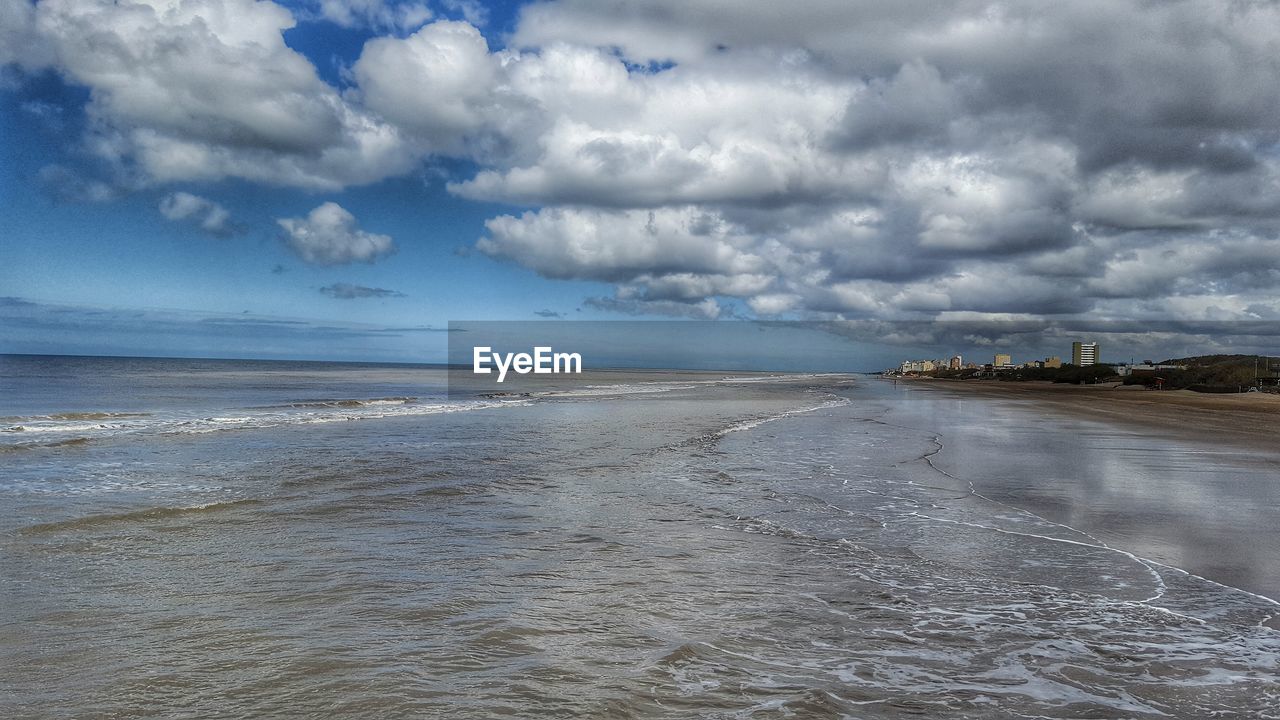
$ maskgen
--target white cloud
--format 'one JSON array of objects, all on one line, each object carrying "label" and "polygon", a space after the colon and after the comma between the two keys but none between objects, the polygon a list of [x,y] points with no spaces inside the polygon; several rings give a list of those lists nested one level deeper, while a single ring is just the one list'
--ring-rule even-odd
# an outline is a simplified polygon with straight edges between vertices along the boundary
[{"label": "white cloud", "polygon": [[367,232],[358,228],[355,217],[336,203],[327,202],[313,209],[306,218],[286,218],[276,220],[284,232],[284,239],[288,247],[306,262],[321,265],[336,265],[362,262],[371,263],[394,252],[396,248],[390,236]]},{"label": "white cloud", "polygon": [[220,204],[202,197],[185,192],[177,192],[165,196],[159,203],[158,209],[165,218],[174,221],[189,221],[194,223],[204,232],[217,236],[226,236],[239,230],[231,220],[229,211]]},{"label": "white cloud", "polygon": [[800,303],[802,298],[796,294],[776,293],[755,295],[749,298],[748,303],[752,311],[762,316],[769,316],[780,315],[794,310]]},{"label": "white cloud", "polygon": [[319,0],[319,15],[325,19],[346,28],[365,27],[381,30],[403,31],[417,28],[431,19],[434,15],[424,2],[394,2],[390,0]]},{"label": "white cloud", "polygon": [[486,41],[474,27],[465,22],[439,21],[426,26],[404,39],[385,37],[369,41],[352,69],[363,99],[368,107],[417,137],[425,139],[434,149],[459,153],[468,135],[482,133],[487,122],[486,110],[492,102],[500,64],[489,52]]},{"label": "white cloud", "polygon": [[[505,91],[515,92],[522,102],[505,101],[521,122],[498,128],[512,148],[507,157],[494,159],[497,166],[451,188],[465,197],[532,203],[575,203],[632,207],[697,202],[769,202],[806,199],[865,190],[874,179],[874,169],[858,158],[830,153],[823,143],[835,129],[855,86],[850,82],[822,75],[805,57],[767,54],[708,69],[676,68],[657,74],[630,72],[620,59],[597,49],[556,45],[537,53],[504,57]],[[528,106],[540,110],[530,118]]]},{"label": "white cloud", "polygon": [[93,90],[88,110],[93,130],[88,146],[105,159],[135,166],[151,182],[239,177],[263,182],[327,189],[371,181],[408,170],[415,162],[406,152],[397,130],[344,101],[336,90],[321,80],[308,59],[286,46],[281,33],[295,24],[291,14],[277,4],[252,0],[123,0],[45,0],[36,6],[35,31],[58,58],[58,68],[70,81]]},{"label": "white cloud", "polygon": [[[280,4],[244,0],[44,0],[39,5],[1,0],[0,58],[34,68],[51,61],[71,82],[91,89],[88,149],[146,184],[234,177],[265,183],[329,190],[406,174],[431,155],[461,158],[478,169],[447,186],[462,197],[533,208],[491,218],[477,248],[550,277],[613,282],[618,294],[599,305],[619,310],[706,314],[731,297],[760,314],[851,315],[1112,311],[1118,302],[1221,293],[1241,308],[1266,307],[1278,286],[1260,249],[1280,231],[1280,161],[1275,157],[1280,6],[1268,3],[1020,2],[895,3],[823,0],[792,6],[763,0],[623,3],[562,0],[525,6],[505,48],[494,47],[475,26],[484,20],[481,6],[462,0],[434,6],[451,18],[428,23],[424,5],[383,0],[318,0],[309,7],[337,24],[377,28],[390,34],[370,40],[336,89],[282,39],[295,20]],[[376,249],[359,254],[310,250],[312,262],[369,260],[386,253]],[[1252,269],[1233,265],[1240,252],[1254,260]],[[345,237],[360,238],[352,218]]]},{"label": "white cloud", "polygon": [[752,238],[736,236],[725,226],[705,231],[700,213],[694,208],[620,211],[555,208],[516,216],[503,215],[485,222],[490,235],[479,242],[477,248],[491,256],[514,260],[549,277],[621,281],[641,275],[655,275],[676,272],[727,274],[751,273],[765,268],[763,259],[751,252]]}]

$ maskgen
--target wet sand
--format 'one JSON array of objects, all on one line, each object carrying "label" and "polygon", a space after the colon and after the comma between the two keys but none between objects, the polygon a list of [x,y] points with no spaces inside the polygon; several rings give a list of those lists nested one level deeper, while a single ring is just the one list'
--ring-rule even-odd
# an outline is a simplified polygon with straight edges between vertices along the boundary
[{"label": "wet sand", "polygon": [[1212,394],[1180,390],[1155,391],[1111,384],[1077,385],[1036,381],[964,381],[921,379],[898,379],[912,387],[927,388],[962,395],[976,395],[1034,404],[1058,412],[1085,416],[1096,420],[1134,428],[1157,429],[1200,440],[1258,449],[1273,449],[1280,438],[1280,395],[1265,393]]},{"label": "wet sand", "polygon": [[870,390],[886,392],[896,400],[891,420],[897,426],[934,429],[939,452],[929,460],[947,474],[968,480],[985,497],[1078,530],[1099,543],[1236,588],[1280,600],[1280,534],[1276,533],[1275,510],[1280,504],[1280,445],[1274,441],[1276,400],[1256,394],[1225,396],[997,381],[988,383],[915,380],[896,383],[877,381]]}]

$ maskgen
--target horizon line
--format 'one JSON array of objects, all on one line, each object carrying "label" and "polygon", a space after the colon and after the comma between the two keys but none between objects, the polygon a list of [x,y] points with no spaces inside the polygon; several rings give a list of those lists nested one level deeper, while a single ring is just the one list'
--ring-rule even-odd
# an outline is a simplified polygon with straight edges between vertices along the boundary
[{"label": "horizon line", "polygon": [[[0,357],[107,359],[136,360],[179,360],[237,362],[264,362],[369,365],[388,365],[438,368],[447,370],[457,368],[471,368],[466,364],[439,362],[419,362],[364,360],[338,360],[291,358],[217,357],[197,356],[81,354],[69,353],[24,353],[0,352]],[[640,371],[669,371],[722,373],[830,374],[879,374],[884,370],[846,370],[842,371],[723,368],[698,368],[671,366],[605,366],[590,368],[589,372]]]}]

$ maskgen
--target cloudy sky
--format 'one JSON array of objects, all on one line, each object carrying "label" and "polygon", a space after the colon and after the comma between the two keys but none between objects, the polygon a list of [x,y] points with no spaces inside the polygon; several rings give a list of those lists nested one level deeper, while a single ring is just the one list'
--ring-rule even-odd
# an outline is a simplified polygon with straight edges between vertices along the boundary
[{"label": "cloudy sky", "polygon": [[1280,319],[1280,4],[1258,0],[940,2],[573,0],[497,5],[465,0],[39,0],[0,0],[0,306],[10,350],[179,353],[230,351],[260,355],[413,358],[450,319],[753,318],[864,322],[894,320],[1263,323]]}]

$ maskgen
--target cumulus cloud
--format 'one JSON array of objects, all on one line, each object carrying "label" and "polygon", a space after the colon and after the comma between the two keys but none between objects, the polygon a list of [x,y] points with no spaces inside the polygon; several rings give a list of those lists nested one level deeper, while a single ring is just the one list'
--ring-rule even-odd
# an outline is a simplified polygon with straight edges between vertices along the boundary
[{"label": "cumulus cloud", "polygon": [[507,81],[536,112],[531,118],[526,106],[509,101],[508,116],[523,118],[515,127],[499,127],[514,150],[472,179],[450,186],[463,197],[537,204],[587,204],[595,206],[646,207],[685,203],[790,204],[864,192],[873,188],[876,171],[857,158],[829,152],[822,141],[850,98],[850,86],[797,57],[752,56],[706,68],[674,68],[654,75],[630,71],[624,62],[605,50],[558,45],[533,54],[504,58]]},{"label": "cumulus cloud", "polygon": [[[2,63],[50,64],[71,82],[90,89],[88,149],[153,183],[230,178],[309,188],[338,188],[404,174],[432,155],[460,158],[476,171],[447,185],[459,197],[520,207],[488,220],[476,249],[551,278],[611,282],[616,294],[591,304],[614,311],[709,315],[743,307],[759,315],[838,319],[971,313],[1121,316],[1154,308],[1182,313],[1190,298],[1214,297],[1215,312],[1251,317],[1269,312],[1277,286],[1272,249],[1280,228],[1280,84],[1280,5],[1209,0],[1083,2],[962,0],[954,3],[818,0],[792,7],[765,0],[734,2],[560,0],[525,5],[504,45],[480,32],[480,6],[461,0],[435,6],[451,19],[428,19],[418,4],[376,0],[316,0],[316,12],[337,24],[378,28],[336,89],[282,39],[295,20],[287,9],[266,0],[43,0],[0,0]],[[311,263],[370,261],[390,252],[391,240],[361,232],[336,204],[328,220],[282,220],[291,247]]]},{"label": "cumulus cloud", "polygon": [[390,236],[367,232],[359,228],[354,216],[336,203],[326,202],[313,210],[304,218],[286,218],[277,220],[284,233],[284,241],[289,248],[306,262],[319,265],[338,265],[359,262],[371,263],[394,252],[396,248]]},{"label": "cumulus cloud", "polygon": [[177,192],[164,196],[157,207],[163,216],[172,221],[185,221],[194,223],[202,231],[215,236],[224,237],[240,231],[239,227],[232,221],[228,210],[220,204],[205,198],[185,192]]},{"label": "cumulus cloud", "polygon": [[406,297],[403,293],[392,290],[362,286],[348,283],[336,283],[320,288],[321,293],[333,298],[347,300],[365,298],[371,298]]},{"label": "cumulus cloud", "polygon": [[745,273],[762,266],[762,259],[750,252],[754,238],[738,236],[728,227],[705,227],[696,207],[674,209],[618,211],[560,208],[525,213],[519,217],[504,215],[485,222],[490,235],[477,243],[480,250],[492,256],[514,260],[549,277],[619,282],[647,273],[685,272],[724,274]]},{"label": "cumulus cloud", "polygon": [[441,21],[426,26],[407,38],[384,37],[368,41],[352,70],[365,103],[371,109],[439,149],[461,151],[465,137],[483,130],[497,77],[498,61],[490,55],[487,43],[476,28],[465,22]]},{"label": "cumulus cloud", "polygon": [[321,80],[309,60],[286,45],[282,33],[295,25],[291,13],[277,4],[252,0],[184,0],[177,2],[134,0],[45,0],[34,7],[33,36],[57,60],[56,67],[70,82],[92,90],[87,111],[92,121],[87,146],[98,156],[131,168],[150,182],[237,177],[256,181],[329,189],[375,180],[412,168],[395,129],[342,99],[339,91]]},{"label": "cumulus cloud", "polygon": [[[491,219],[478,249],[550,276],[612,281],[635,297],[739,298],[756,314],[941,316],[956,312],[1068,314],[1133,312],[1138,306],[1179,308],[1173,299],[1216,291],[1222,311],[1246,314],[1270,306],[1274,260],[1246,273],[1219,258],[1252,257],[1276,235],[1280,163],[1266,149],[1280,140],[1271,118],[1280,106],[1280,90],[1264,78],[1280,69],[1268,47],[1280,38],[1277,6],[1186,2],[1174,4],[956,3],[942,9],[923,3],[808,3],[796,9],[763,2],[737,3],[733,12],[709,13],[705,3],[604,4],[566,0],[526,6],[511,45],[531,51],[509,64],[511,78],[556,56],[614,97],[614,113],[584,94],[563,103],[537,83],[514,81],[548,111],[535,150],[451,187],[462,196],[544,206],[539,212]],[[635,232],[646,212],[705,216],[716,233],[691,232],[689,221],[667,241]],[[572,83],[554,82],[561,96],[571,93]]]}]

